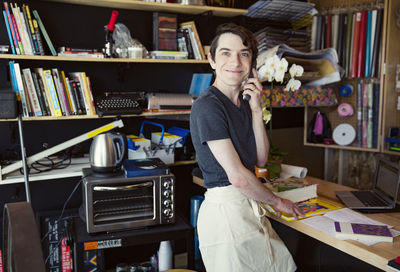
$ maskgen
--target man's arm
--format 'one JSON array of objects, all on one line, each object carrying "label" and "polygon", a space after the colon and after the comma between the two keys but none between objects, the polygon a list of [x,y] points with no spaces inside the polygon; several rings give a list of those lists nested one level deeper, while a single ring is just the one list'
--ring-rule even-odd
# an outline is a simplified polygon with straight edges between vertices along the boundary
[{"label": "man's arm", "polygon": [[222,166],[226,173],[231,184],[239,189],[242,193],[251,198],[258,201],[272,205],[278,211],[286,212],[294,215],[296,218],[303,215],[297,206],[290,201],[279,197],[275,195],[262,184],[251,171],[244,167],[230,139],[218,140],[208,141],[207,143],[211,151],[218,162]]}]

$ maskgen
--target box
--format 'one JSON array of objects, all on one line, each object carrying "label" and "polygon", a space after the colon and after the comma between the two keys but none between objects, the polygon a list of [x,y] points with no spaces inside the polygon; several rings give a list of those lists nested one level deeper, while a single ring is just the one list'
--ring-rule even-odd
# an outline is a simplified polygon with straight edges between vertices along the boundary
[{"label": "box", "polygon": [[0,91],[0,118],[5,119],[13,119],[17,117],[17,109],[16,96],[14,92],[12,91]]},{"label": "box", "polygon": [[[162,144],[166,146],[171,146],[176,148],[181,147],[183,146],[181,142],[182,138],[180,136],[168,133],[169,132],[165,132],[164,131]],[[155,144],[160,144],[160,140],[162,133],[163,132],[153,132],[151,135],[151,142]]]},{"label": "box", "polygon": [[165,145],[160,146],[151,142],[149,139],[144,138],[133,135],[127,135],[128,149],[128,160],[140,159],[155,158],[159,158],[166,164],[170,164],[174,163],[174,146],[163,146]]},{"label": "box", "polygon": [[144,151],[144,148],[149,149],[151,148],[151,141],[148,139],[133,135],[127,135],[128,147],[128,149],[130,149],[134,151],[138,151],[139,152]]}]

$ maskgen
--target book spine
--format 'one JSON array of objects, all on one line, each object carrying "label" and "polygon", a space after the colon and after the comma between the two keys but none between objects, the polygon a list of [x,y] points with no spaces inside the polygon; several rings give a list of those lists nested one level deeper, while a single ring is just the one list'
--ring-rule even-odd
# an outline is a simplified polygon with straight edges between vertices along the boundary
[{"label": "book spine", "polygon": [[372,11],[368,11],[367,14],[367,26],[365,44],[365,56],[364,71],[364,75],[365,77],[369,77],[370,76],[370,72],[371,52],[371,44],[372,20]]},{"label": "book spine", "polygon": [[372,142],[373,134],[372,136],[373,130],[373,89],[372,82],[369,82],[367,86],[368,98],[368,124],[367,131],[368,131],[367,138],[367,146],[368,148],[372,148],[373,147]]},{"label": "book spine", "polygon": [[38,45],[36,36],[35,29],[33,25],[32,19],[29,6],[27,4],[23,7],[25,7],[26,14],[27,16],[28,24],[30,31],[31,36],[33,43],[34,50],[36,55],[40,55],[40,53]]},{"label": "book spine", "polygon": [[42,113],[42,115],[48,115],[48,114],[45,102],[45,97],[43,97],[42,92],[42,91],[39,85],[38,80],[36,73],[32,72],[31,71],[31,75],[33,80],[34,86],[36,91],[40,106]]},{"label": "book spine", "polygon": [[29,41],[32,52],[32,54],[36,55],[36,53],[34,43],[32,37],[32,33],[29,24],[28,18],[26,12],[25,4],[23,4],[21,9],[22,9],[21,13],[21,18],[23,18],[24,24],[24,29],[25,29],[28,40]]},{"label": "book spine", "polygon": [[60,74],[62,82],[66,95],[68,102],[69,107],[71,111],[71,114],[76,114],[76,108],[73,101],[72,95],[70,91],[69,87],[66,81],[65,73],[62,69],[60,72]]},{"label": "book spine", "polygon": [[325,48],[329,48],[331,47],[332,39],[332,16],[333,15],[329,14],[325,16]]},{"label": "book spine", "polygon": [[51,114],[51,116],[56,116],[56,115],[53,104],[51,95],[46,81],[43,68],[35,68],[34,70],[38,76],[39,81],[39,85],[40,83],[45,94],[46,99],[48,103],[48,112],[52,113]]},{"label": "book spine", "polygon": [[89,115],[95,115],[94,104],[92,101],[90,91],[88,86],[87,77],[85,72],[81,72],[79,76],[81,84],[81,87],[83,84],[83,89],[84,93],[85,101],[87,109],[89,109]]},{"label": "book spine", "polygon": [[26,68],[22,70],[24,77],[25,82],[27,89],[28,95],[30,99],[32,107],[33,112],[35,116],[42,116],[42,113],[40,105],[34,85],[31,73],[29,68]]},{"label": "book spine", "polygon": [[372,65],[374,48],[375,44],[374,42],[376,29],[377,19],[377,10],[372,10],[371,26],[370,41],[370,55],[369,68],[368,66],[369,72],[369,76],[373,77],[372,70]]},{"label": "book spine", "polygon": [[24,55],[25,54],[22,42],[21,41],[21,37],[20,37],[17,25],[15,18],[13,14],[9,15],[11,16],[12,23],[14,31],[16,34],[17,41],[20,54],[20,55]]},{"label": "book spine", "polygon": [[7,32],[9,39],[12,52],[12,54],[14,54],[15,56],[16,53],[13,40],[11,32],[8,21],[6,12],[7,11],[3,10],[3,14],[6,26]]},{"label": "book spine", "polygon": [[71,95],[71,96],[75,110],[75,114],[82,114],[82,111],[80,107],[80,103],[79,98],[76,92],[76,87],[73,87],[72,84],[71,80],[67,77],[66,78],[66,82],[70,91]]},{"label": "book spine", "polygon": [[22,74],[21,75],[21,79],[25,96],[26,97],[26,101],[29,114],[29,116],[35,116],[31,99],[29,95],[28,89],[27,88],[26,83]]},{"label": "book spine", "polygon": [[18,46],[18,43],[16,35],[13,24],[11,19],[11,15],[9,11],[8,4],[7,2],[3,2],[4,8],[5,11],[7,16],[8,24],[9,25],[12,36],[14,46],[16,54],[18,55],[20,54]]},{"label": "book spine", "polygon": [[366,11],[362,11],[361,14],[360,29],[358,42],[359,44],[357,68],[356,70],[357,74],[357,77],[364,77],[364,72],[365,54],[366,40],[366,36],[367,20],[368,12]]},{"label": "book spine", "polygon": [[33,24],[35,31],[36,38],[39,50],[40,55],[45,55],[43,44],[42,38],[40,33],[38,24],[36,19],[33,19]]},{"label": "book spine", "polygon": [[43,34],[44,37],[51,52],[53,56],[57,56],[57,52],[56,52],[48,34],[42,21],[40,18],[39,14],[38,14],[37,10],[33,10],[32,12],[34,16],[38,23],[40,29]]},{"label": "book spine", "polygon": [[90,97],[92,110],[93,110],[93,114],[96,114],[96,109],[94,100],[93,95],[91,83],[90,78],[87,76],[86,75],[87,84]]},{"label": "book spine", "polygon": [[51,96],[51,104],[53,107],[54,112],[54,116],[62,116],[62,112],[60,106],[57,95],[57,91],[56,91],[52,76],[51,71],[52,70],[45,70],[43,71],[47,86],[49,90],[49,92]]},{"label": "book spine", "polygon": [[75,92],[79,102],[80,114],[86,114],[86,108],[84,99],[83,94],[79,80],[79,79],[72,75],[70,75],[72,79],[70,82],[71,82],[72,89],[76,91]]},{"label": "book spine", "polygon": [[362,87],[363,83],[361,80],[357,85],[357,145],[358,147],[362,147],[362,105]]},{"label": "book spine", "polygon": [[363,83],[362,96],[362,132],[362,147],[367,147],[368,131],[368,86],[366,82]]},{"label": "book spine", "polygon": [[17,4],[13,4],[16,6],[13,9],[14,17],[15,15],[17,25],[21,39],[21,41],[23,45],[25,54],[28,55],[33,55],[28,36],[27,36],[25,23],[19,7],[18,8]]},{"label": "book spine", "polygon": [[53,79],[54,83],[57,93],[59,100],[60,106],[63,113],[63,114],[68,116],[70,115],[70,111],[68,107],[68,102],[62,85],[61,84],[60,78],[59,74],[58,69],[55,68],[51,70],[52,72]]},{"label": "book spine", "polygon": [[351,60],[351,49],[352,33],[353,15],[352,13],[348,13],[347,16],[347,23],[346,36],[345,55],[345,76],[348,77],[350,76]]},{"label": "book spine", "polygon": [[31,74],[36,76],[40,91],[41,91],[43,99],[45,103],[45,104],[47,115],[53,115],[51,109],[49,102],[49,97],[47,94],[46,88],[43,82],[43,79],[41,75],[35,71]]},{"label": "book spine", "polygon": [[376,27],[374,39],[374,47],[372,55],[371,68],[371,77],[378,77],[379,75],[379,69],[380,65],[379,60],[379,55],[381,43],[382,24],[383,10],[381,9],[377,10]]},{"label": "book spine", "polygon": [[[17,94],[17,99],[20,101],[22,109],[22,115],[25,117],[29,117],[29,112],[26,103],[25,96],[23,90],[20,90],[18,80],[16,74],[15,62],[14,61],[10,61],[9,63],[11,78],[13,85],[14,90]],[[19,67],[18,65],[18,69],[19,71]]]},{"label": "book spine", "polygon": [[[24,115],[26,117],[30,116],[30,108],[28,100],[28,96],[27,98],[26,95],[23,84],[20,67],[18,63],[14,63],[14,67],[15,75],[18,87],[19,93],[21,98],[21,102],[23,107]],[[24,106],[25,104],[25,108]],[[26,113],[25,111],[26,109]]]},{"label": "book spine", "polygon": [[361,21],[362,13],[360,12],[356,12],[355,17],[354,29],[353,38],[352,57],[350,75],[353,78],[357,76],[358,60],[359,52],[359,48],[360,42],[359,44],[360,37],[360,33]]}]

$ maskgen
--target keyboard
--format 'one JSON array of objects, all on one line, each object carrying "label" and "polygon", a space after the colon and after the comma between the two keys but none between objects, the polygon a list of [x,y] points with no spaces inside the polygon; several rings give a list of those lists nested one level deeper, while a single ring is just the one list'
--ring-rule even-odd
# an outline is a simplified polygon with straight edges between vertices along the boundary
[{"label": "keyboard", "polygon": [[101,117],[107,115],[121,115],[138,114],[142,114],[142,108],[141,104],[144,100],[144,92],[130,92],[128,93],[110,93],[103,96],[96,100],[96,108],[97,114]]},{"label": "keyboard", "polygon": [[365,206],[370,207],[378,207],[387,206],[387,203],[386,203],[378,198],[378,197],[371,192],[369,191],[354,191],[352,192]]}]

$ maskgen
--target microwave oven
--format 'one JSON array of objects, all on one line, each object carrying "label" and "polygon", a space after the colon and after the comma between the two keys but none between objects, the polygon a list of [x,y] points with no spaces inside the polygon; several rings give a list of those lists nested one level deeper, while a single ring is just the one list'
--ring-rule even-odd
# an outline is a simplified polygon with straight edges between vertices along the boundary
[{"label": "microwave oven", "polygon": [[124,175],[112,177],[100,177],[92,175],[90,168],[83,169],[83,176],[84,176],[82,189],[83,195],[83,201],[80,214],[86,225],[87,233],[107,232],[138,228],[155,225],[174,223],[175,219],[174,202],[174,189],[175,178],[173,174],[166,174],[149,176],[133,177],[125,177]]}]

